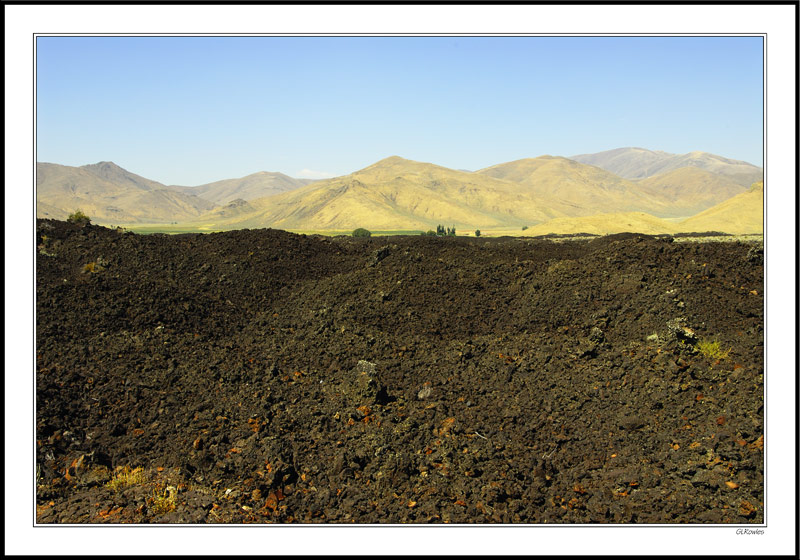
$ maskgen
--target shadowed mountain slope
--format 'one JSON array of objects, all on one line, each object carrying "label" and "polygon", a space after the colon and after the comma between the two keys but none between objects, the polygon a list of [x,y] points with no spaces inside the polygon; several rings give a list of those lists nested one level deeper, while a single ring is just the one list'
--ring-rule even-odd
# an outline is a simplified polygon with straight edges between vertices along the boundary
[{"label": "shadowed mountain slope", "polygon": [[682,209],[680,204],[670,200],[657,191],[645,190],[635,183],[622,178],[598,167],[583,164],[562,157],[543,156],[504,163],[480,170],[475,173],[514,182],[524,186],[528,192],[569,206],[564,210],[567,215],[576,216],[615,212],[642,211],[661,216],[681,215]]},{"label": "shadowed mountain slope", "polygon": [[251,200],[277,194],[298,188],[314,181],[309,179],[295,179],[282,173],[262,171],[239,178],[223,180],[193,187],[180,186],[176,187],[186,194],[199,196],[216,204],[222,205],[238,199]]},{"label": "shadowed mountain slope", "polygon": [[763,178],[763,169],[743,161],[731,159],[701,151],[695,151],[685,154],[673,154],[661,151],[653,151],[642,148],[632,147],[628,148],[620,148],[592,154],[573,155],[570,159],[605,169],[624,178],[637,179],[649,177],[685,167],[696,167],[720,175],[725,175],[745,187]]},{"label": "shadowed mountain slope", "polygon": [[684,167],[637,181],[638,185],[646,192],[666,197],[670,204],[685,211],[685,216],[691,216],[748,190],[730,176],[717,174],[694,167]]}]

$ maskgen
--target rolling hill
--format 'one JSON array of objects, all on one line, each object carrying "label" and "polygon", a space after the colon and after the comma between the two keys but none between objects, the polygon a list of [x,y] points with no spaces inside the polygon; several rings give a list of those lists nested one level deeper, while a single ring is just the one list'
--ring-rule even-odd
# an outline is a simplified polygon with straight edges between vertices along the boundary
[{"label": "rolling hill", "polygon": [[587,165],[562,157],[541,156],[501,164],[482,169],[476,173],[520,184],[529,192],[552,201],[558,201],[559,209],[568,216],[581,216],[613,212],[643,211],[661,216],[673,216],[682,212],[681,202],[671,201],[657,191],[644,191],[636,184],[598,167]]},{"label": "rolling hill", "polygon": [[699,232],[704,231],[721,231],[734,234],[763,233],[764,209],[764,191],[763,182],[753,183],[750,189],[683,221],[679,225],[681,231]]},{"label": "rolling hill", "polygon": [[746,188],[753,183],[763,179],[763,169],[743,161],[731,159],[701,151],[695,151],[680,155],[634,147],[615,149],[597,153],[571,156],[570,159],[583,163],[596,166],[628,179],[639,179],[653,176],[686,167],[696,167],[720,175],[725,175]]},{"label": "rolling hill", "polygon": [[238,199],[247,201],[292,190],[313,182],[308,179],[295,179],[282,173],[262,171],[240,178],[223,180],[193,187],[181,186],[174,186],[186,194],[193,194],[219,205],[223,205]]},{"label": "rolling hill", "polygon": [[640,212],[625,212],[623,213],[611,213],[572,218],[557,218],[544,223],[529,227],[521,235],[571,234],[586,233],[598,235],[603,235],[626,232],[632,232],[648,234],[677,233],[680,229],[676,225],[646,213]]},{"label": "rolling hill", "polygon": [[287,229],[326,230],[344,230],[362,227],[381,230],[400,229],[430,229],[441,223],[455,226],[459,229],[494,228],[535,224],[553,219],[616,212],[647,212],[659,216],[689,216],[681,201],[672,201],[666,194],[644,190],[634,182],[623,179],[596,167],[585,165],[560,157],[544,156],[505,163],[471,173],[392,156],[347,176],[317,182],[284,194],[250,201],[256,212],[223,215],[218,209],[198,219],[208,227],[224,228],[268,226]]},{"label": "rolling hill", "polygon": [[118,224],[146,221],[171,222],[191,219],[208,211],[216,205],[211,202],[194,195],[185,194],[179,190],[131,173],[111,162],[101,162],[96,164],[74,167],[48,163],[37,163],[36,187],[37,205],[37,217],[53,217],[67,215],[79,208],[97,223]]},{"label": "rolling hill", "polygon": [[684,216],[690,216],[709,208],[743,192],[748,190],[729,176],[717,174],[695,167],[684,167],[636,181],[643,192],[666,197],[671,208],[682,210]]},{"label": "rolling hill", "polygon": [[66,166],[50,163],[37,163],[37,217],[64,219],[76,209],[84,210],[96,223],[117,224],[182,222],[195,218],[216,208],[238,200],[249,200],[288,191],[309,184],[310,180],[292,178],[281,173],[261,172],[236,179],[228,179],[194,187],[171,185],[167,186],[132,173],[111,162],[101,162],[79,167]]},{"label": "rolling hill", "polygon": [[[429,230],[440,224],[456,227],[458,231],[520,231],[527,225],[527,234],[554,233],[636,231],[644,233],[667,233],[676,231],[676,219],[685,219],[688,227],[726,231],[725,227],[752,228],[753,219],[741,217],[737,223],[731,216],[737,207],[742,216],[750,215],[754,202],[725,204],[746,193],[733,176],[689,166],[676,168],[644,179],[626,179],[597,166],[553,156],[521,159],[470,172],[391,156],[351,174],[315,182],[295,179],[279,173],[263,172],[193,187],[167,186],[129,172],[110,162],[76,167],[37,163],[37,216],[63,219],[77,208],[83,210],[96,224],[119,225],[180,223],[191,229],[273,228],[308,231],[348,231],[362,226],[372,230]],[[670,156],[664,152],[649,152],[651,160]]]},{"label": "rolling hill", "polygon": [[267,226],[285,229],[329,230],[344,230],[362,227],[381,230],[404,229],[430,229],[441,223],[463,228],[500,226],[533,223],[564,215],[563,209],[570,207],[559,202],[535,196],[519,184],[473,173],[458,171],[427,163],[417,162],[393,156],[346,176],[316,182],[286,193],[249,201],[258,211],[226,219],[214,210],[196,222],[226,228]]},{"label": "rolling hill", "polygon": [[528,228],[520,235],[572,234],[583,233],[602,235],[626,232],[632,232],[650,234],[667,234],[717,231],[733,234],[763,234],[763,182],[752,184],[751,188],[732,197],[687,219],[677,222],[664,220],[646,213],[636,212],[600,214],[581,217],[557,218]]}]

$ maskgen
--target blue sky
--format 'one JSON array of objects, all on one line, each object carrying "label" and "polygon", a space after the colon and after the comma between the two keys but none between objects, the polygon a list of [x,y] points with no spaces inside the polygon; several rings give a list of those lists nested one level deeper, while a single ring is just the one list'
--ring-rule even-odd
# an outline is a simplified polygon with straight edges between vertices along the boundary
[{"label": "blue sky", "polygon": [[38,37],[37,42],[37,160],[76,166],[109,159],[133,172],[166,184],[196,185],[264,170],[311,178],[347,174],[391,155],[467,170],[544,154],[568,156],[630,146],[680,153],[702,150],[762,166],[763,78],[762,38],[756,37],[108,37]]}]

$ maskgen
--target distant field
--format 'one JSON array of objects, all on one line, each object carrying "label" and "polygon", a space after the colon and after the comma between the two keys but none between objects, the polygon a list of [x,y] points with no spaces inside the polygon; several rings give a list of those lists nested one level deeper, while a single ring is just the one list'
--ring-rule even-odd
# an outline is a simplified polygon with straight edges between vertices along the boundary
[{"label": "distant field", "polygon": [[[171,234],[194,233],[211,233],[215,232],[226,231],[226,228],[220,228],[197,226],[182,224],[133,224],[119,226],[126,230],[139,234],[147,234],[160,233]],[[317,235],[334,236],[341,235],[351,235],[353,230],[293,230],[287,230],[296,234]],[[371,230],[372,236],[416,235],[420,235],[422,230]],[[116,225],[98,224],[112,228],[117,227]]]},{"label": "distant field", "polygon": [[[197,233],[212,233],[226,231],[225,229],[208,227],[201,227],[184,224],[134,224],[119,226],[128,231],[139,234],[153,234],[157,233],[172,234]],[[740,234],[742,235],[718,236],[705,236],[699,237],[678,235],[674,239],[679,242],[689,242],[732,241],[755,242],[763,240],[763,234]],[[518,228],[500,228],[496,229],[481,230],[481,237],[529,237],[528,232]],[[334,236],[351,235],[353,230],[285,230],[296,234]],[[420,235],[422,230],[371,230],[372,236]],[[578,234],[551,239],[555,241],[562,241],[572,239],[585,239],[593,237]],[[474,231],[457,231],[457,236],[475,237]],[[99,224],[113,229],[118,226],[106,224]]]},{"label": "distant field", "polygon": [[[285,230],[293,233],[311,235],[323,235],[328,236],[347,235],[351,235],[353,230]],[[423,232],[420,230],[370,230],[372,236],[383,236],[406,235],[418,235]]]},{"label": "distant field", "polygon": [[[219,229],[201,228],[177,224],[173,225],[169,224],[136,224],[132,225],[123,225],[119,226],[128,231],[139,234],[146,234],[161,233],[172,234],[195,233],[210,233],[224,230]],[[115,228],[115,225],[98,224],[107,227]]]},{"label": "distant field", "polygon": [[704,237],[688,236],[676,237],[674,238],[675,242],[696,242],[700,243],[707,242],[737,242],[752,243],[763,242],[763,234],[758,233],[754,234],[743,234],[719,236],[702,236]]}]

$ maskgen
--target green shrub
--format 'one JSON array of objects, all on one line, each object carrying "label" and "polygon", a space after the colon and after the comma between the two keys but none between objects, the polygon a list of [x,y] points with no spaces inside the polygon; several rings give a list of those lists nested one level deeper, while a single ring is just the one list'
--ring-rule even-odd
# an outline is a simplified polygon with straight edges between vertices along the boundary
[{"label": "green shrub", "polygon": [[352,232],[352,236],[355,237],[371,237],[371,233],[369,230],[362,228],[357,228]]},{"label": "green shrub", "polygon": [[522,232],[523,231],[529,228],[528,227],[527,225],[523,226],[522,226],[521,230],[522,228]]},{"label": "green shrub", "polygon": [[479,229],[475,231],[475,235],[476,237],[480,237],[481,233]]},{"label": "green shrub", "polygon": [[76,210],[76,211],[70,214],[67,219],[67,222],[77,224],[83,226],[90,224],[90,218],[80,210]]}]

